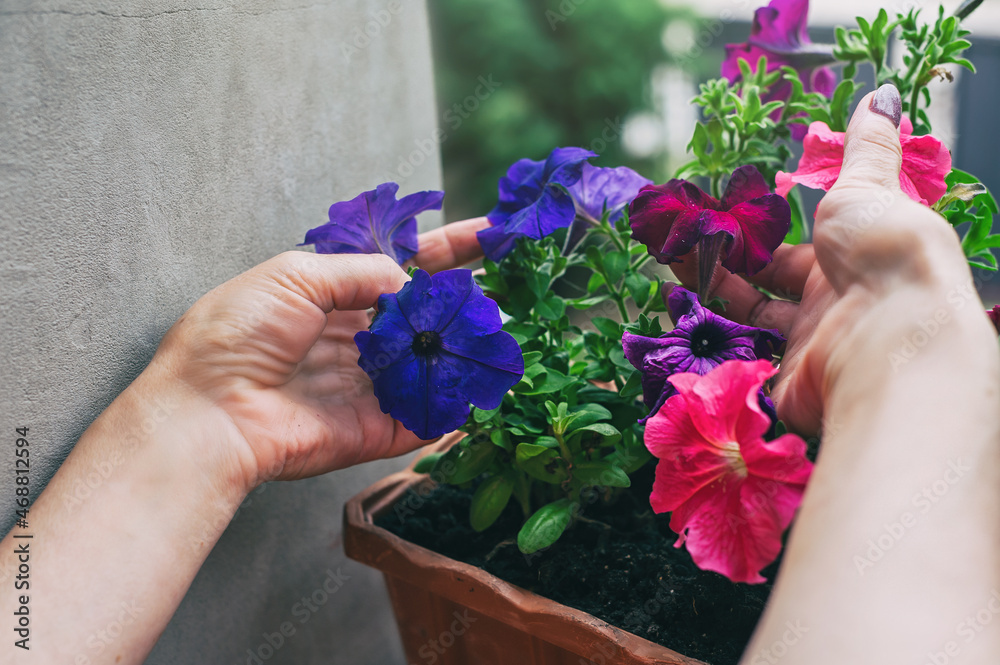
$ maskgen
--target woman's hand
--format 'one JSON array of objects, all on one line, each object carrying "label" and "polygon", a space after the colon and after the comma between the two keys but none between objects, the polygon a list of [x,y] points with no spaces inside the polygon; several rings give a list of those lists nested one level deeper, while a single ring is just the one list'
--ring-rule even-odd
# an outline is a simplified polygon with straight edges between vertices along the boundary
[{"label": "woman's hand", "polygon": [[[225,283],[198,300],[167,334],[148,371],[152,376],[170,376],[210,405],[215,414],[234,425],[219,430],[238,433],[219,442],[236,453],[248,490],[267,480],[304,478],[370,460],[404,454],[423,442],[381,411],[367,375],[358,367],[358,352],[352,337],[370,324],[368,309],[375,305],[379,294],[398,291],[409,278],[387,255],[323,255],[304,252],[286,252]],[[474,233],[489,224],[484,218],[451,224],[421,236],[416,263],[431,272],[452,268],[477,258],[481,253]]]},{"label": "woman's hand", "polygon": [[[874,377],[895,371],[894,362],[908,361],[896,347],[915,331],[916,321],[932,321],[943,310],[953,324],[971,327],[973,336],[988,345],[993,337],[972,284],[972,278],[956,234],[945,220],[929,208],[905,196],[898,187],[901,155],[897,124],[870,109],[874,92],[862,99],[847,131],[843,169],[835,186],[825,195],[817,211],[813,245],[783,245],[776,250],[773,262],[749,280],[783,299],[771,299],[739,277],[720,269],[715,274],[708,296],[729,300],[724,315],[736,321],[764,328],[777,328],[789,339],[772,394],[780,417],[794,430],[806,435],[816,434],[824,416],[824,400],[832,391],[846,363],[861,348],[883,348],[885,362],[867,367]],[[689,258],[673,270],[686,285],[697,279],[697,262]]]}]

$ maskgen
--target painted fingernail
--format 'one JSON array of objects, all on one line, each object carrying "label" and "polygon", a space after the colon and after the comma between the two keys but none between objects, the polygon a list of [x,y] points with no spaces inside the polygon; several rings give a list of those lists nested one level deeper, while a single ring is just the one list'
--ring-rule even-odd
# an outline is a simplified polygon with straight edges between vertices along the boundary
[{"label": "painted fingernail", "polygon": [[892,121],[894,125],[898,128],[900,124],[902,111],[902,101],[899,92],[895,86],[887,83],[878,88],[870,104],[870,109],[874,112],[884,116]]}]

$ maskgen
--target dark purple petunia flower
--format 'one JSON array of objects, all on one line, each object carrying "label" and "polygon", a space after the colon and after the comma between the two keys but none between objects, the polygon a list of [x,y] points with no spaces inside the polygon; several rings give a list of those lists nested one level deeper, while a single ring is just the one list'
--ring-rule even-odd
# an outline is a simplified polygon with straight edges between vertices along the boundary
[{"label": "dark purple petunia flower", "polygon": [[577,213],[595,221],[600,221],[605,210],[609,212],[609,220],[612,224],[623,216],[625,207],[637,194],[642,187],[653,183],[649,180],[627,167],[607,168],[595,167],[585,162],[579,181],[568,189],[575,202]]},{"label": "dark purple petunia flower", "polygon": [[498,306],[485,295],[473,279],[471,270],[459,269],[440,272],[432,276],[422,270],[415,270],[412,279],[396,294],[385,294],[379,297],[378,311],[368,331],[357,332],[354,339],[360,352],[359,365],[371,379],[382,411],[389,414],[422,439],[432,439],[457,428],[465,422],[471,410],[469,403],[486,410],[499,407],[504,394],[521,379],[524,370],[523,355],[515,339],[502,330]]},{"label": "dark purple petunia flower", "polygon": [[773,352],[786,341],[779,331],[740,325],[712,312],[701,305],[694,293],[681,287],[675,287],[668,297],[668,305],[677,323],[674,329],[656,338],[649,338],[625,332],[622,340],[625,356],[634,367],[642,372],[643,399],[651,417],[676,390],[667,380],[673,373],[692,372],[703,376],[726,360],[772,360]]},{"label": "dark purple petunia flower", "polygon": [[499,261],[512,250],[518,237],[543,238],[556,230],[571,225],[576,213],[573,198],[564,190],[579,181],[585,161],[597,155],[593,152],[579,148],[555,148],[544,162],[527,159],[519,160],[508,169],[506,176],[499,180],[499,203],[487,216],[493,226],[478,233],[478,238],[486,256],[494,261]]},{"label": "dark purple petunia flower", "polygon": [[[806,92],[818,92],[828,97],[832,96],[836,86],[835,74],[827,65],[835,62],[830,45],[813,45],[808,36],[807,28],[808,0],[772,0],[769,5],[756,10],[749,40],[740,44],[728,44],[721,71],[722,76],[734,83],[742,77],[737,61],[744,58],[754,71],[760,56],[766,56],[768,73],[783,66],[790,66],[797,70]],[[776,100],[787,100],[791,93],[791,85],[781,79],[761,101],[765,103]],[[805,125],[792,125],[793,133],[798,141],[805,135],[807,129]]]},{"label": "dark purple petunia flower", "polygon": [[772,193],[755,166],[742,166],[733,173],[720,202],[686,180],[674,179],[661,186],[645,186],[628,208],[633,238],[645,244],[649,253],[661,263],[669,264],[699,246],[699,268],[700,287],[706,288],[720,253],[725,257],[721,264],[731,272],[752,275],[770,263],[774,251],[781,243],[789,229],[791,217],[789,205],[783,197]]},{"label": "dark purple petunia flower", "polygon": [[303,245],[314,244],[317,252],[325,254],[346,253],[358,253],[365,254],[382,253],[391,257],[401,265],[416,254],[418,249],[418,239],[416,215],[427,210],[440,210],[444,193],[440,191],[425,191],[412,194],[396,200],[398,184],[392,182],[379,185],[375,190],[366,191],[351,200],[333,204],[329,210],[329,222],[308,232]]}]

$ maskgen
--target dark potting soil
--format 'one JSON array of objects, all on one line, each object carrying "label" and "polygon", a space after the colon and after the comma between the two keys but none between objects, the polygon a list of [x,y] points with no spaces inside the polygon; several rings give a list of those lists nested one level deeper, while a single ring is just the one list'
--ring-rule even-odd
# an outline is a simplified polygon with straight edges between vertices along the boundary
[{"label": "dark potting soil", "polygon": [[[408,541],[481,568],[506,581],[592,615],[639,636],[712,665],[736,665],[751,636],[771,589],[771,583],[752,585],[734,583],[718,574],[697,569],[686,550],[673,547],[677,536],[668,528],[669,516],[653,514],[647,501],[652,482],[652,464],[633,476],[633,486],[608,503],[600,499],[585,506],[581,514],[589,521],[577,521],[553,546],[534,555],[522,555],[510,535],[516,534],[524,518],[514,500],[494,525],[478,534],[467,523],[472,491],[443,485],[421,500],[408,503],[414,510],[386,512],[376,523]],[[774,579],[777,563],[762,572],[770,580]]]}]

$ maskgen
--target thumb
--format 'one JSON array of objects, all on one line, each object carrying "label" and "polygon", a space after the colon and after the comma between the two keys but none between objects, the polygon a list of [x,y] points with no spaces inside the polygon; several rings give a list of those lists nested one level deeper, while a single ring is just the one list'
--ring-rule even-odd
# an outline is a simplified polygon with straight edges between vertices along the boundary
[{"label": "thumb", "polygon": [[874,187],[886,188],[892,191],[899,191],[899,176],[902,160],[902,154],[899,136],[899,128],[902,112],[902,102],[898,90],[891,84],[884,84],[876,91],[865,96],[858,105],[846,131],[843,166],[835,188],[847,188],[860,187],[866,189]]}]

